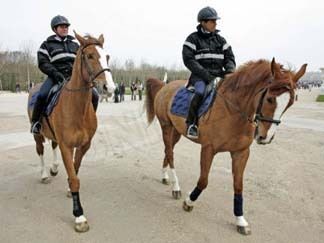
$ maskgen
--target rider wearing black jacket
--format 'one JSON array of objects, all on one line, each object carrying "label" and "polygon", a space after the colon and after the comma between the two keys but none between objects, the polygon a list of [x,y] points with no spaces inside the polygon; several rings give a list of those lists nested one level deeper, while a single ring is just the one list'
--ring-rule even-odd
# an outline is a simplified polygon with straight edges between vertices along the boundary
[{"label": "rider wearing black jacket", "polygon": [[[78,43],[74,41],[74,37],[68,35],[68,28],[70,24],[68,20],[64,16],[56,15],[51,22],[51,27],[55,34],[47,38],[47,40],[42,43],[37,53],[39,69],[48,76],[41,87],[37,99],[35,103],[31,120],[32,121],[31,132],[34,134],[39,134],[41,129],[41,115],[43,111],[49,91],[55,84],[64,82],[70,78],[72,74],[73,64],[79,47]],[[92,101],[95,110],[97,109],[99,96],[95,88],[93,88]]]},{"label": "rider wearing black jacket", "polygon": [[38,60],[38,65],[40,70],[47,75],[53,79],[57,82],[63,82],[63,77],[66,79],[71,76],[72,72],[73,63],[79,46],[74,40],[75,38],[69,35],[67,35],[64,39],[56,35],[51,35],[53,36],[48,37],[46,41],[43,42],[39,49],[37,54]]},{"label": "rider wearing black jacket", "polygon": [[215,9],[209,7],[205,7],[198,12],[198,19],[199,24],[197,27],[197,31],[189,35],[183,45],[182,55],[185,66],[192,72],[188,82],[195,87],[195,92],[192,98],[186,122],[188,127],[187,134],[188,138],[198,138],[198,118],[197,111],[205,93],[206,85],[213,81],[218,77],[223,78],[226,74],[234,72],[236,66],[235,59],[231,46],[226,41],[223,37],[218,34],[219,30],[216,30],[216,20],[220,19]]}]

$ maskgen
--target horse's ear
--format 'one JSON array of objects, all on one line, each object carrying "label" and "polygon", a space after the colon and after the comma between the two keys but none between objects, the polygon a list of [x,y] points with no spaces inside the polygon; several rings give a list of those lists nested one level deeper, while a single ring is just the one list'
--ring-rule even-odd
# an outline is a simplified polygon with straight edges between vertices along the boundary
[{"label": "horse's ear", "polygon": [[99,43],[103,46],[104,40],[103,34],[101,34],[98,39]]},{"label": "horse's ear", "polygon": [[74,33],[76,38],[79,42],[81,46],[83,46],[85,42],[85,39],[81,36],[79,34],[78,35],[74,29],[73,31]]},{"label": "horse's ear", "polygon": [[276,77],[277,74],[280,73],[280,69],[279,65],[275,62],[275,59],[274,56],[271,62],[271,71],[273,76]]},{"label": "horse's ear", "polygon": [[109,62],[110,56],[107,54],[106,56],[107,66],[109,66]]},{"label": "horse's ear", "polygon": [[302,66],[296,74],[294,75],[293,80],[295,83],[305,74],[306,70],[307,64],[303,64]]}]

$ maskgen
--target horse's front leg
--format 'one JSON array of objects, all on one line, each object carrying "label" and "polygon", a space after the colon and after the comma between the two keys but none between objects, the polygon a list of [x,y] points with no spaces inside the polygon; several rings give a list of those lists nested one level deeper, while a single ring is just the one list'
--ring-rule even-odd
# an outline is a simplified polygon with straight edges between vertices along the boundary
[{"label": "horse's front leg", "polygon": [[76,173],[77,174],[78,174],[80,166],[81,166],[81,162],[83,157],[90,147],[91,143],[90,140],[89,142],[82,146],[76,149],[75,153],[74,162],[74,166]]},{"label": "horse's front leg", "polygon": [[85,232],[89,230],[89,226],[85,217],[83,213],[83,209],[81,205],[79,192],[80,184],[79,178],[78,178],[76,173],[75,168],[73,161],[73,148],[67,146],[63,144],[59,144],[63,160],[68,176],[68,180],[73,202],[73,214],[76,218],[75,219],[75,230],[78,232]]},{"label": "horse's front leg", "polygon": [[248,223],[244,217],[243,214],[243,194],[242,196],[243,188],[243,176],[246,165],[249,155],[249,149],[248,149],[236,152],[231,152],[232,162],[233,185],[234,189],[234,214],[236,218],[236,224],[238,232],[244,235],[248,235],[251,234],[251,230]]},{"label": "horse's front leg", "polygon": [[[78,176],[79,168],[80,168],[82,159],[84,155],[90,147],[91,143],[92,142],[89,142],[83,146],[80,147],[75,150],[74,165],[75,171]],[[72,196],[70,188],[68,188],[67,193],[67,197],[71,198]]]},{"label": "horse's front leg", "polygon": [[211,145],[206,145],[208,146],[203,146],[201,150],[201,154],[200,167],[201,165],[200,177],[198,181],[197,185],[187,198],[185,200],[183,204],[183,209],[188,212],[192,211],[194,203],[197,199],[203,190],[207,187],[208,183],[208,177],[213,158],[215,154]]}]

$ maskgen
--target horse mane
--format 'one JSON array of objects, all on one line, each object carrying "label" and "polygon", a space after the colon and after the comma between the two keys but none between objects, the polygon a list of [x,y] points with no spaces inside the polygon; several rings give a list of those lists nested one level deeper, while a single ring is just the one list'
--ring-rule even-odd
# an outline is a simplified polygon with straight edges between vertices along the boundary
[{"label": "horse mane", "polygon": [[269,82],[271,81],[272,77],[271,69],[271,65],[269,61],[262,59],[255,61],[250,61],[246,63],[241,65],[235,72],[227,76],[222,84],[223,84],[224,88],[233,91],[244,88],[248,88],[255,85],[262,80],[262,81],[266,80]]},{"label": "horse mane", "polygon": [[271,65],[270,61],[263,59],[255,61],[250,61],[243,64],[233,73],[227,76],[221,84],[225,90],[235,91],[236,90],[247,90],[256,85],[260,82],[265,82],[269,84],[271,83],[270,87],[275,86],[279,86],[288,85],[295,89],[296,87],[295,83],[290,82],[289,76],[296,73],[290,69],[284,69],[282,64],[278,64],[281,70],[281,74],[287,77],[278,82],[273,83],[273,77],[271,69]]}]

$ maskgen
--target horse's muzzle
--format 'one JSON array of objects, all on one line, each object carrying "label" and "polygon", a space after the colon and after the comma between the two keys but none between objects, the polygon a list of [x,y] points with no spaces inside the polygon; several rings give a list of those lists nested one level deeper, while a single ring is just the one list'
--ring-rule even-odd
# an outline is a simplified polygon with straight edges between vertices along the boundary
[{"label": "horse's muzzle", "polygon": [[274,134],[270,139],[268,139],[265,137],[258,135],[257,136],[256,134],[255,139],[258,145],[259,144],[263,145],[270,144],[274,138]]}]

